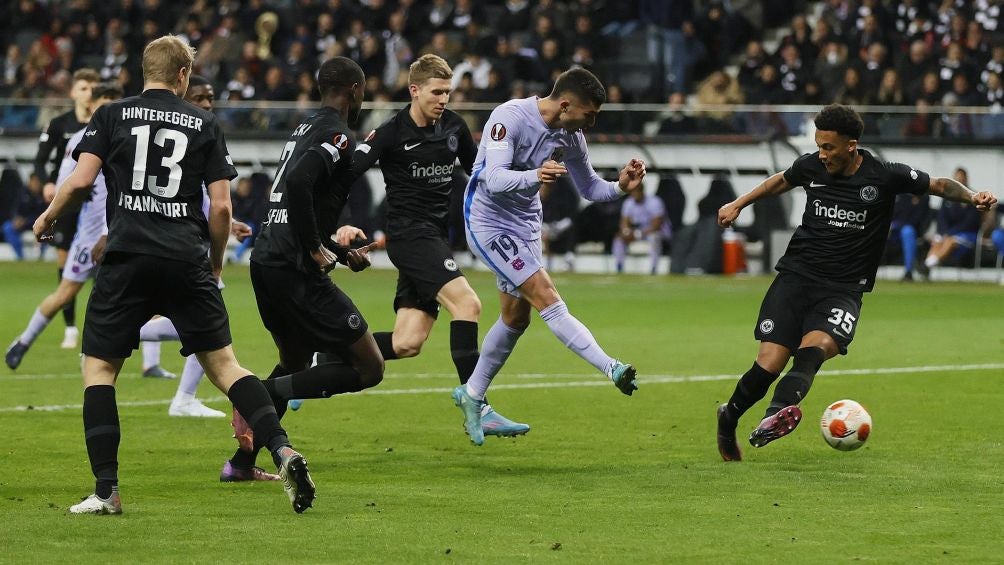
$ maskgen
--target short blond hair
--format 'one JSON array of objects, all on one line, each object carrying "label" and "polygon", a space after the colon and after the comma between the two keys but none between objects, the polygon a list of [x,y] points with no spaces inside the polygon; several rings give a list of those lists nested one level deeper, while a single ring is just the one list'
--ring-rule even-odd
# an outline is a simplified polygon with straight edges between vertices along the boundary
[{"label": "short blond hair", "polygon": [[100,82],[100,74],[95,70],[91,68],[81,68],[74,72],[72,76],[72,82],[75,83],[78,81],[85,81],[93,83],[97,83]]},{"label": "short blond hair", "polygon": [[177,86],[177,73],[180,68],[186,68],[191,72],[195,55],[195,49],[181,40],[178,36],[170,35],[165,35],[149,43],[144,50],[142,64],[144,82],[157,82],[166,84],[170,86]]},{"label": "short blond hair", "polygon": [[436,78],[450,80],[453,76],[453,70],[443,58],[433,54],[427,54],[420,57],[410,65],[408,79],[408,83],[420,86],[430,79]]}]

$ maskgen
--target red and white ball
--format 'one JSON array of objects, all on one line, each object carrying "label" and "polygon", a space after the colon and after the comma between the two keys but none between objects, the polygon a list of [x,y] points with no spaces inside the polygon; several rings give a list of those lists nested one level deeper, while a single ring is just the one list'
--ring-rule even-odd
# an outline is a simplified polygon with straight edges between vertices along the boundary
[{"label": "red and white ball", "polygon": [[841,451],[852,451],[861,447],[869,437],[872,427],[872,420],[870,414],[857,401],[845,399],[833,403],[825,409],[821,419],[821,429],[823,437],[830,446]]}]

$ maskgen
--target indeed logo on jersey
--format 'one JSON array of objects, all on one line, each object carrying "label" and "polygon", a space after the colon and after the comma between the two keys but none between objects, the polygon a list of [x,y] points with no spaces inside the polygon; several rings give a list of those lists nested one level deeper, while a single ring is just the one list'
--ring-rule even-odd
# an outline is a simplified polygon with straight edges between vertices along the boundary
[{"label": "indeed logo on jersey", "polygon": [[816,216],[829,219],[828,224],[837,227],[848,228],[862,230],[867,219],[867,210],[859,212],[842,208],[837,204],[830,206],[826,206],[818,199],[813,201],[814,212]]},{"label": "indeed logo on jersey", "polygon": [[432,164],[423,166],[418,163],[414,162],[410,164],[411,176],[415,179],[427,179],[430,184],[438,184],[448,182],[451,180],[455,164],[453,163],[446,165]]}]

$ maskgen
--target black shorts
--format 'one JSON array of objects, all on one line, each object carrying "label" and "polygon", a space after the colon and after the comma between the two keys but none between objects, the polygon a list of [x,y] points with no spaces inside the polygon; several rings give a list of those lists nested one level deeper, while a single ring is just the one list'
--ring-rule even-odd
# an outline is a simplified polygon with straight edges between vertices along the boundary
[{"label": "black shorts", "polygon": [[76,211],[68,210],[59,217],[52,228],[52,233],[53,237],[50,243],[56,248],[68,251],[71,246],[77,230],[79,214],[79,207]]},{"label": "black shorts", "polygon": [[437,318],[440,306],[436,298],[441,288],[454,279],[463,276],[445,239],[431,236],[420,236],[406,239],[388,239],[386,250],[390,259],[399,272],[397,289],[394,301],[395,312],[402,307],[415,308],[424,311]]},{"label": "black shorts", "polygon": [[828,288],[816,282],[792,273],[780,273],[773,281],[763,300],[754,334],[757,340],[780,344],[793,352],[798,349],[803,336],[814,330],[823,331],[830,335],[838,345],[841,354],[846,354],[857,328],[862,302],[862,292]]},{"label": "black shorts", "polygon": [[368,326],[349,297],[336,286],[326,274],[309,274],[293,269],[269,267],[252,261],[250,269],[252,283],[260,315],[265,327],[280,340],[292,342],[311,351],[330,353],[340,353],[357,341],[368,331]]},{"label": "black shorts", "polygon": [[199,264],[147,255],[113,252],[107,254],[98,270],[88,302],[83,334],[82,351],[86,355],[104,359],[126,358],[139,346],[139,328],[157,314],[170,318],[177,330],[182,344],[181,355],[220,349],[232,343],[228,315],[219,289],[207,262]]}]

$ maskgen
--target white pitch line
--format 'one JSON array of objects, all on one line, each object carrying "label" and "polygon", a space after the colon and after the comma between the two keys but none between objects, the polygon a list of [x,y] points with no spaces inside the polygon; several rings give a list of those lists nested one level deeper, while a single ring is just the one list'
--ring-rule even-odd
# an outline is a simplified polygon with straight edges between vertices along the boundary
[{"label": "white pitch line", "polygon": [[[999,370],[1004,369],[1004,363],[991,363],[989,364],[945,365],[819,371],[818,375],[836,376],[880,375],[953,371],[957,372]],[[611,385],[608,380],[597,376],[591,380],[581,381],[519,383],[510,384],[504,383],[494,384],[491,390],[597,387]],[[739,377],[734,374],[681,376],[667,375],[644,375],[639,381],[640,385],[675,383],[720,381],[735,380]],[[365,391],[358,394],[378,395],[446,394],[452,392],[455,386],[397,389],[376,388]],[[24,406],[0,407],[0,413],[36,411],[53,412],[82,409],[82,404]],[[165,405],[170,404],[171,400],[147,400],[117,402],[119,407],[135,407]],[[205,402],[221,402],[229,400],[222,395],[201,399]],[[520,378],[537,378],[541,374],[533,373],[504,376]],[[453,373],[434,374],[426,373],[421,378],[429,378],[436,376],[447,378],[454,375]],[[589,377],[582,374],[553,374],[549,377]]]}]

